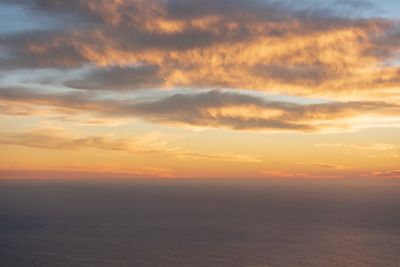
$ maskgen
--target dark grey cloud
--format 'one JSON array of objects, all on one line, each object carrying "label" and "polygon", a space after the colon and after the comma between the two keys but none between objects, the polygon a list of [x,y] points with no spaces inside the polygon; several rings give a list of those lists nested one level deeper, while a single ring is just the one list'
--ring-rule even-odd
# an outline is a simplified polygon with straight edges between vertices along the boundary
[{"label": "dark grey cloud", "polygon": [[226,128],[248,130],[277,130],[311,132],[322,130],[329,128],[338,127],[337,123],[341,123],[341,119],[349,119],[361,115],[381,115],[397,117],[400,112],[400,106],[392,103],[377,101],[365,101],[339,102],[303,105],[286,102],[270,101],[249,95],[229,92],[211,91],[194,94],[178,94],[151,100],[136,99],[124,100],[111,100],[98,99],[92,94],[81,93],[59,94],[51,94],[37,93],[25,90],[9,89],[1,89],[0,94],[1,101],[62,108],[66,112],[89,112],[108,117],[134,117],[158,123],[177,125],[186,125],[219,128]]},{"label": "dark grey cloud", "polygon": [[[316,5],[312,8],[303,1],[301,5],[295,1],[266,1],[212,0],[200,1],[190,0],[144,1],[140,0],[108,1],[81,0],[77,1],[53,0],[34,0],[16,1],[11,2],[22,4],[29,8],[48,15],[71,14],[80,24],[68,24],[71,28],[44,33],[33,33],[1,40],[1,44],[5,45],[16,58],[14,62],[6,62],[0,65],[11,67],[72,67],[92,60],[83,55],[82,46],[100,50],[106,49],[110,44],[104,40],[112,42],[115,47],[122,50],[137,53],[143,50],[158,49],[177,51],[206,47],[221,43],[243,42],[262,36],[281,37],[287,35],[302,35],[350,27],[365,27],[366,20],[338,17],[339,12],[334,12],[332,3],[323,9]],[[185,25],[184,29],[180,31],[159,31],[149,30],[148,26],[155,23],[159,19],[171,22],[179,22]],[[218,17],[219,21],[205,28],[201,28],[193,26],[193,20],[197,19],[210,20],[212,15]],[[33,45],[40,47],[48,47],[45,54],[36,53],[28,48]],[[266,23],[271,26],[264,25],[255,31],[253,26]],[[293,27],[292,23],[300,23],[301,27]],[[98,34],[102,35],[104,39],[98,40]],[[233,30],[232,24],[236,25]]]},{"label": "dark grey cloud", "polygon": [[131,90],[136,89],[151,88],[163,85],[163,81],[159,74],[159,70],[158,66],[146,66],[124,67],[115,67],[117,66],[101,69],[96,69],[83,78],[66,82],[65,85],[71,88],[80,89],[107,90]]},{"label": "dark grey cloud", "polygon": [[[19,34],[0,38],[0,46],[8,56],[0,61],[0,69],[39,68],[76,68],[88,62],[87,60],[81,53],[74,43],[64,41],[63,35],[69,33],[57,30],[53,30],[49,31],[32,31],[28,33]],[[51,46],[47,46],[51,43]]]},{"label": "dark grey cloud", "polygon": [[320,62],[315,62],[312,64],[295,64],[291,65],[279,63],[268,64],[264,65],[261,64],[254,67],[253,69],[253,73],[258,76],[265,77],[269,77],[278,82],[285,84],[300,84],[311,86],[319,85],[327,81],[336,79],[341,77],[346,74],[341,71],[334,66],[330,66],[329,64],[324,64]]}]

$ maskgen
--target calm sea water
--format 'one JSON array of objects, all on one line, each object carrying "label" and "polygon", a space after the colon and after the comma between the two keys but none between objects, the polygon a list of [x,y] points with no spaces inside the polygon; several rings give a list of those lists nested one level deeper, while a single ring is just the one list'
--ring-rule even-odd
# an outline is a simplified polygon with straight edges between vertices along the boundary
[{"label": "calm sea water", "polygon": [[306,181],[272,180],[266,181],[244,180],[175,180],[159,181],[0,181],[0,266],[228,266],[400,266],[400,182],[395,180],[354,180]]}]

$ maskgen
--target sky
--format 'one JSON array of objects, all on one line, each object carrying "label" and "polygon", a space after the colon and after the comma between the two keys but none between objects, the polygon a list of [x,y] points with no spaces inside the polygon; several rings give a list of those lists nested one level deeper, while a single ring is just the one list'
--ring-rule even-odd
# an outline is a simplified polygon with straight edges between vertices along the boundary
[{"label": "sky", "polygon": [[400,178],[400,44],[400,1],[328,0],[277,1],[269,0],[76,0],[1,0],[0,5],[0,131],[0,179],[55,178],[140,178],[144,177],[181,178],[357,178],[363,177]]}]

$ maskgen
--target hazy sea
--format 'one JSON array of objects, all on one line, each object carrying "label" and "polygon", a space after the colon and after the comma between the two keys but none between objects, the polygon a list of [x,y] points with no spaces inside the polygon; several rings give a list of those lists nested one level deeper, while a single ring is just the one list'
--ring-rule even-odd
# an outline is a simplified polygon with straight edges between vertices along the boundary
[{"label": "hazy sea", "polygon": [[343,180],[166,180],[104,181],[0,181],[0,266],[185,266],[336,266],[376,266],[381,267],[400,266],[400,180]]}]

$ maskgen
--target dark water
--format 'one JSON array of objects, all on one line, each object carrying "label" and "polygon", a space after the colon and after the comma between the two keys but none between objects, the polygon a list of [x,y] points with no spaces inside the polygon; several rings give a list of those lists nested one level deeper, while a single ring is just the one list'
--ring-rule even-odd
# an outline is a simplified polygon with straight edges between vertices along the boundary
[{"label": "dark water", "polygon": [[0,181],[0,266],[215,266],[400,266],[400,182],[395,180],[389,181],[366,180],[302,181],[222,181],[198,180],[188,181],[169,180],[163,181],[108,182],[104,181],[19,181]]}]

